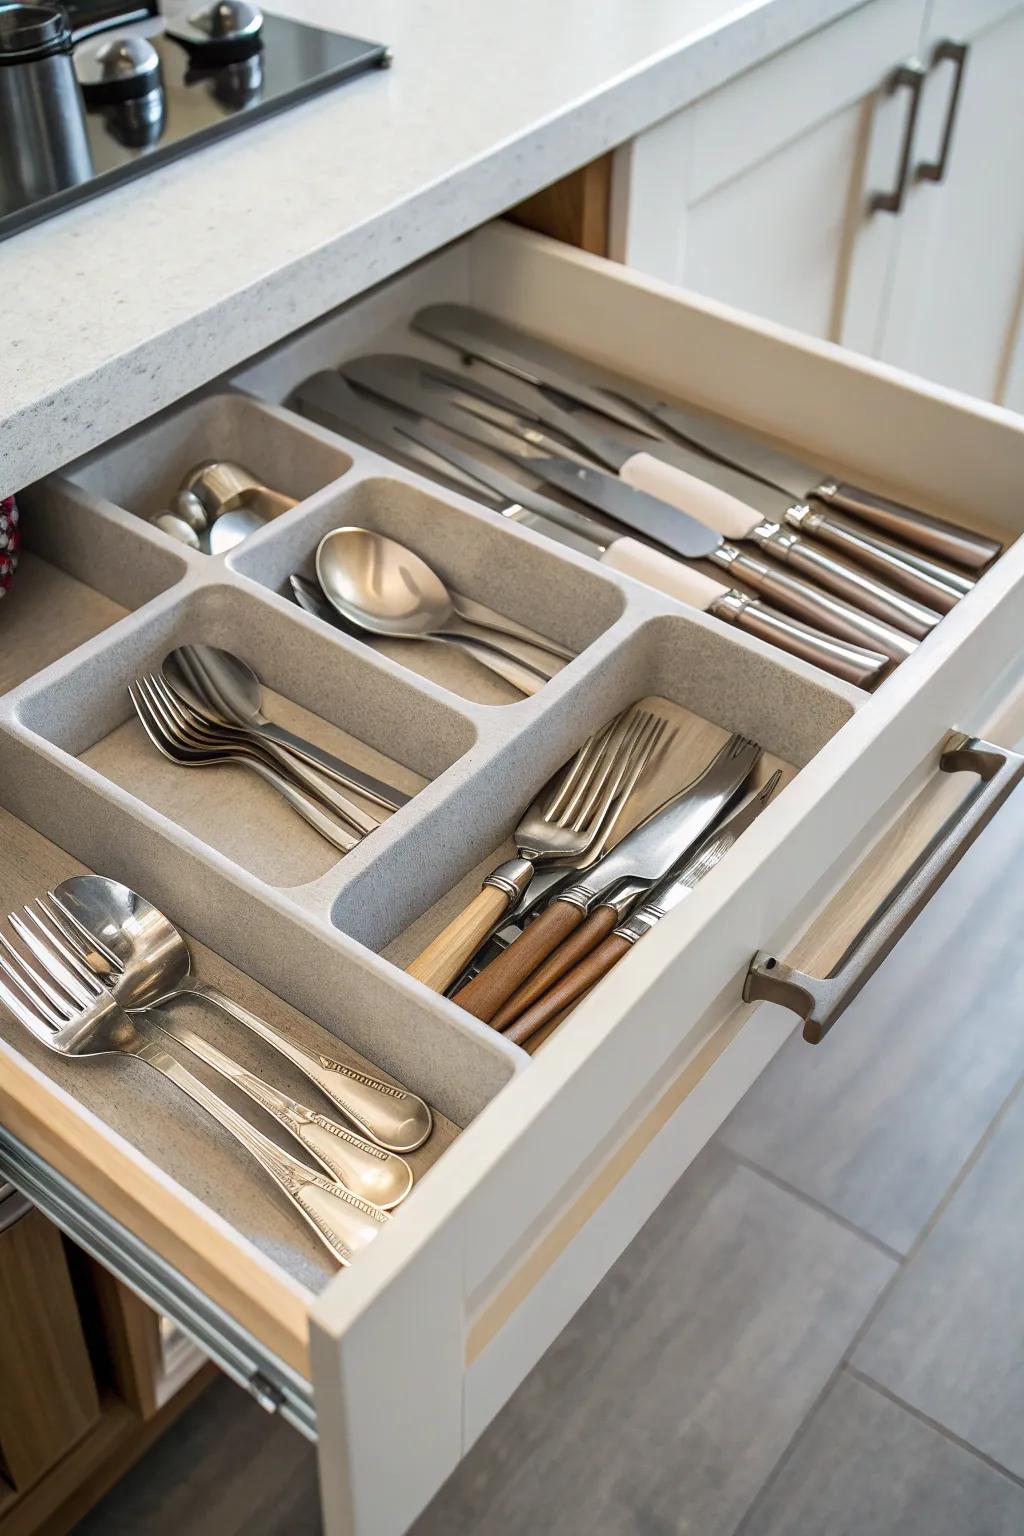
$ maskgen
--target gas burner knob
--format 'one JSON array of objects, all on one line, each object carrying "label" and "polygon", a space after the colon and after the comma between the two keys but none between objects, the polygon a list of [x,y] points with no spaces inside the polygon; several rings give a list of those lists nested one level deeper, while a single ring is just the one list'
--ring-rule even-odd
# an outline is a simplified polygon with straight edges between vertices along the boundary
[{"label": "gas burner knob", "polygon": [[161,58],[152,43],[140,35],[127,34],[105,39],[97,45],[87,48],[79,47],[75,56],[76,71],[87,103],[91,105],[110,105],[147,96],[162,89]]},{"label": "gas burner knob", "polygon": [[249,0],[215,0],[214,4],[190,17],[190,23],[209,38],[221,41],[232,41],[257,35],[262,27],[263,21],[262,11]]},{"label": "gas burner knob", "polygon": [[167,34],[187,49],[197,65],[213,67],[248,57],[259,49],[263,24],[263,13],[251,0],[216,0],[211,4],[183,19],[167,20]]}]

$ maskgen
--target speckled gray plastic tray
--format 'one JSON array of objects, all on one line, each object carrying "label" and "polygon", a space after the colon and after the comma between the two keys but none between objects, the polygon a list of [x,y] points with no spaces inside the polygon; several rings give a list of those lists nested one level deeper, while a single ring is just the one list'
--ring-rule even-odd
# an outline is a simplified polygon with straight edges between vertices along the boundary
[{"label": "speckled gray plastic tray", "polygon": [[[527,801],[588,733],[632,700],[656,694],[727,730],[743,729],[783,762],[799,768],[841,727],[867,696],[627,578],[614,575],[463,497],[274,406],[225,393],[223,383],[27,493],[25,516],[64,567],[132,611],[0,699],[0,797],[9,809],[83,861],[140,889],[201,940],[465,1126],[530,1058],[461,1010],[411,980],[382,951],[402,961],[442,926],[487,859],[502,853]],[[268,689],[268,711],[415,793],[413,799],[343,859],[318,839],[265,787],[235,768],[189,772],[160,760],[133,719],[127,684],[185,639],[230,646],[254,665]],[[306,571],[322,533],[344,523],[373,526],[416,548],[457,589],[580,653],[532,698],[521,699],[458,654],[428,644],[366,644],[302,612],[287,595],[289,572]],[[194,460],[219,452],[235,457],[303,501],[222,559],[184,550],[144,522]],[[395,311],[373,296],[262,362],[244,382],[283,395],[312,367],[374,343]]]}]

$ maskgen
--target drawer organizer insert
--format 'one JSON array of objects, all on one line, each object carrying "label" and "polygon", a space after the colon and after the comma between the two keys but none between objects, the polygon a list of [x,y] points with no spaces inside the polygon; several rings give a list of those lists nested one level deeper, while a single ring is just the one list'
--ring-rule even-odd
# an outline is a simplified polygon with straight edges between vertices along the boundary
[{"label": "drawer organizer insert", "polygon": [[[938,747],[949,728],[980,729],[1018,664],[1020,551],[1011,549],[873,696],[563,547],[288,411],[288,395],[310,373],[367,350],[432,350],[409,335],[408,319],[428,302],[470,302],[667,392],[751,425],[838,473],[1009,542],[1018,534],[1024,436],[1003,414],[946,396],[523,233],[494,227],[461,242],[23,496],[28,545],[119,607],[61,637],[69,607],[34,606],[31,562],[0,704],[0,803],[35,832],[4,822],[36,886],[84,864],[136,886],[197,941],[197,966],[303,1037],[323,1026],[347,1049],[423,1096],[447,1122],[424,1154],[437,1159],[384,1234],[337,1280],[232,1152],[183,1105],[162,1119],[134,1081],[108,1099],[91,1064],[61,1075],[54,1102],[112,1128],[112,1166],[157,1188],[154,1165],[208,1215],[218,1258],[174,1241],[174,1223],[128,1211],[156,1247],[299,1370],[310,1371],[333,1438],[321,1466],[328,1499],[352,1517],[333,1528],[398,1536],[785,1038],[794,1021],[740,1003],[744,972],[757,947],[782,955],[935,773]],[[547,1048],[533,1058],[400,969],[473,894],[538,787],[613,713],[646,698],[679,725],[677,772],[683,780],[731,730],[753,736],[788,775],[773,803],[687,902],[621,963]],[[146,748],[132,719],[127,684],[184,639],[202,639],[240,652],[263,678],[270,708],[414,794],[344,858],[316,844],[302,825],[233,769],[175,773]],[[463,657],[428,645],[367,644],[300,610],[287,593],[328,529],[352,523],[407,542],[461,593],[578,653],[530,698],[479,676]],[[310,471],[298,504],[222,558],[182,549],[142,520],[196,458],[226,451],[270,479],[264,411]],[[53,1085],[59,1074],[4,1023],[0,1060],[19,1052]],[[378,1424],[393,1427],[400,1476],[381,1475]],[[401,1354],[408,1373],[369,1370],[379,1351]],[[103,1177],[77,1180],[74,1164],[62,1170],[103,1202]],[[18,656],[52,622],[50,650]],[[236,434],[223,447],[207,425],[227,420]],[[284,1328],[273,1306],[297,1298]],[[19,867],[9,895],[27,899]],[[242,1053],[237,1031],[214,1036]]]}]

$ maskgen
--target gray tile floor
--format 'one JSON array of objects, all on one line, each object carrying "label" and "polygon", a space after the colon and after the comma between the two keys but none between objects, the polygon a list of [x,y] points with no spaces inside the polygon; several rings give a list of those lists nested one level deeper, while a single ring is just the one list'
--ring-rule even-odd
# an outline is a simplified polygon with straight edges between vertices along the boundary
[{"label": "gray tile floor", "polygon": [[[667,1199],[414,1527],[417,1536],[774,1536],[1018,1536],[1024,1529],[1024,1072],[1024,881],[1014,877],[1024,851],[1024,795],[1018,792],[821,1048],[793,1039]],[[78,1536],[316,1536],[318,1529],[313,1453],[225,1382],[216,1386],[78,1528]]]}]

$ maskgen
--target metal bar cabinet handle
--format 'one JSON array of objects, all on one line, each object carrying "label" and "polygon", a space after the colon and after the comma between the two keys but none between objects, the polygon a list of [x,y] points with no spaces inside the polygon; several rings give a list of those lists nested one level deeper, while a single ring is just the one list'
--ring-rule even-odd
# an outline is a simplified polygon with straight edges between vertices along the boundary
[{"label": "metal bar cabinet handle", "polygon": [[823,1039],[1024,776],[1024,755],[955,731],[944,742],[938,766],[942,772],[970,771],[981,781],[969,800],[945,823],[861,929],[829,976],[820,979],[788,966],[766,952],[755,954],[744,982],[743,997],[746,1002],[768,1001],[793,1010],[804,1020],[803,1039],[814,1045]]},{"label": "metal bar cabinet handle", "polygon": [[901,211],[909,175],[916,126],[923,84],[926,72],[921,64],[915,60],[911,60],[898,67],[889,78],[887,88],[890,95],[902,87],[906,87],[910,93],[896,184],[890,192],[874,194],[870,199],[869,210],[873,213],[882,211],[897,214]]},{"label": "metal bar cabinet handle", "polygon": [[938,44],[933,53],[931,63],[932,68],[944,61],[951,61],[955,67],[938,161],[920,162],[915,169],[915,180],[942,183],[946,173],[956,122],[969,49],[969,45],[946,39]]}]

